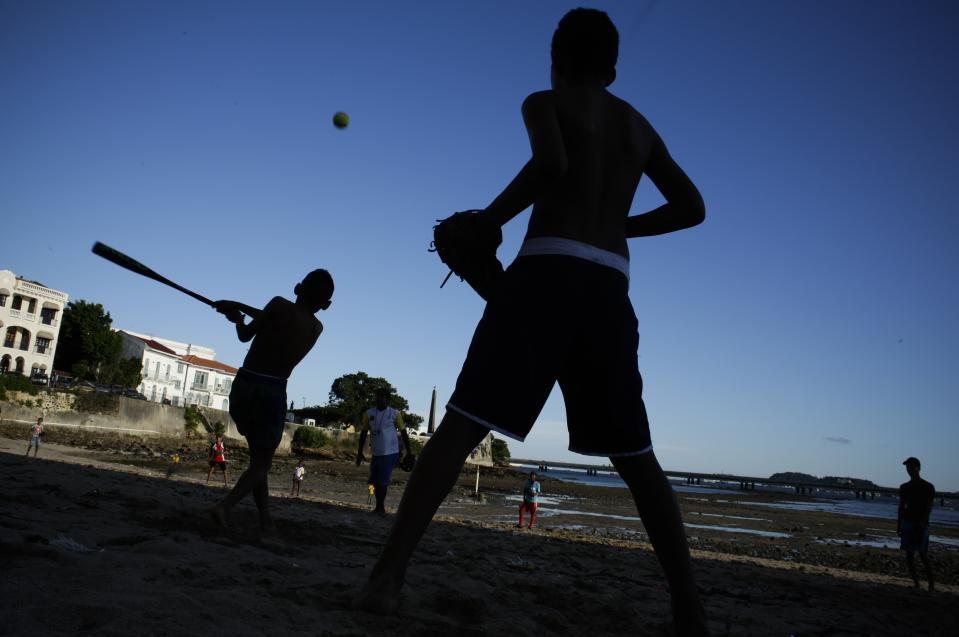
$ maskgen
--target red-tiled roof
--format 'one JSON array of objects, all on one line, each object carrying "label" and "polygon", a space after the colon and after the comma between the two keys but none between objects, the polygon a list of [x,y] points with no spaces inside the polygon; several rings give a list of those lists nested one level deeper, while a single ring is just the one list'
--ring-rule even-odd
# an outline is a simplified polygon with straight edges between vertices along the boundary
[{"label": "red-tiled roof", "polygon": [[148,339],[137,336],[134,336],[128,333],[124,332],[130,336],[132,336],[143,342],[151,348],[160,352],[168,354],[175,356],[177,355],[175,351],[152,339]]},{"label": "red-tiled roof", "polygon": [[195,355],[180,356],[183,361],[192,365],[200,366],[221,371],[235,375],[238,371],[238,369],[217,361],[203,358]]}]

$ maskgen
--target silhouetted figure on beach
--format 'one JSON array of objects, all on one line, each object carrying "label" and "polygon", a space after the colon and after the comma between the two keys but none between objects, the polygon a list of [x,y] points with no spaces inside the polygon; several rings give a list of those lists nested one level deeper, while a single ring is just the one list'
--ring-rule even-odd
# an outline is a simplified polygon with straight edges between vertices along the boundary
[{"label": "silhouetted figure on beach", "polygon": [[[669,583],[675,624],[680,634],[707,634],[706,621],[695,583],[681,516],[673,492],[653,452],[637,363],[638,325],[628,294],[629,264],[627,238],[658,235],[695,226],[704,220],[704,204],[698,190],[669,154],[657,132],[632,106],[605,90],[614,81],[619,36],[605,12],[578,8],[564,16],[552,39],[552,90],[533,93],[523,102],[522,113],[532,149],[532,157],[500,195],[479,216],[480,222],[501,226],[532,204],[533,208],[523,247],[489,298],[440,427],[426,446],[405,490],[389,540],[355,606],[378,612],[395,610],[409,560],[435,512],[455,482],[468,453],[492,430],[523,441],[557,380],[565,398],[571,451],[610,458],[629,488]],[[663,195],[667,203],[645,214],[628,217],[635,190],[644,172]]]},{"label": "silhouetted figure on beach", "polygon": [[30,438],[25,456],[28,457],[32,447],[34,451],[34,457],[37,457],[43,433],[43,417],[38,417],[37,422],[31,426]]},{"label": "silhouetted figure on beach", "polygon": [[357,467],[364,460],[363,449],[369,433],[372,458],[370,464],[368,483],[374,488],[375,506],[373,512],[382,516],[386,515],[385,503],[392,472],[399,458],[399,447],[397,435],[402,438],[407,454],[412,455],[410,441],[403,422],[401,412],[388,405],[389,391],[380,387],[375,393],[375,406],[364,412],[361,420],[356,462]]},{"label": "silhouetted figure on beach", "polygon": [[[259,514],[261,528],[267,533],[275,531],[268,504],[268,475],[275,451],[282,439],[286,412],[286,381],[294,368],[312,348],[324,328],[314,314],[329,307],[334,289],[333,281],[327,270],[313,270],[294,288],[295,302],[276,296],[261,310],[233,301],[218,301],[214,306],[236,325],[236,332],[241,342],[253,341],[242,366],[235,377],[230,394],[230,413],[240,433],[245,436],[249,447],[250,465],[224,500],[211,510],[216,521],[226,527],[232,507],[252,491]],[[244,314],[253,320],[245,324]]]},{"label": "silhouetted figure on beach", "polygon": [[536,472],[530,472],[528,479],[524,482],[521,504],[519,508],[519,519],[517,528],[523,528],[524,513],[528,512],[530,516],[528,527],[530,530],[534,526],[539,494],[541,490],[541,485],[537,480],[537,476]]},{"label": "silhouetted figure on beach", "polygon": [[935,489],[932,484],[920,478],[920,461],[913,456],[903,462],[910,477],[909,481],[900,485],[897,531],[901,539],[900,548],[906,551],[907,568],[916,588],[920,588],[920,581],[917,574],[914,558],[914,553],[918,552],[926,571],[929,590],[934,590],[934,576],[932,567],[927,555],[929,536],[929,520],[934,502]]}]

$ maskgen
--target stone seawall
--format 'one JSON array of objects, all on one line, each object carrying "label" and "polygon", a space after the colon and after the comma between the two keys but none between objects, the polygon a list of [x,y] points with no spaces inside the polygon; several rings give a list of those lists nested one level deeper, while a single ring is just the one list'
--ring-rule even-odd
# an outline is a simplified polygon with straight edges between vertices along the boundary
[{"label": "stone seawall", "polygon": [[[67,392],[41,391],[36,397],[20,392],[7,391],[9,400],[0,402],[0,415],[5,423],[18,422],[27,427],[35,423],[38,417],[44,417],[44,427],[66,427],[120,434],[142,436],[186,437],[184,422],[184,407],[161,404],[118,396],[117,412],[108,414],[80,412],[75,409],[76,396]],[[244,440],[228,412],[200,406],[199,411],[210,426],[218,422],[224,423],[226,437],[240,441]],[[288,423],[277,453],[289,453],[293,434],[298,425]]]}]

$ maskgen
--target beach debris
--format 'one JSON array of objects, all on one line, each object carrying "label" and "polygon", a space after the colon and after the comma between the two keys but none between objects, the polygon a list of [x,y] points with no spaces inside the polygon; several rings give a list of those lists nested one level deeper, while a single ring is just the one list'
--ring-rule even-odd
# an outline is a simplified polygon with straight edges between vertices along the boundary
[{"label": "beach debris", "polygon": [[516,557],[507,561],[507,565],[512,568],[519,570],[528,571],[534,571],[537,567],[531,562],[522,558]]},{"label": "beach debris", "polygon": [[49,545],[72,552],[79,553],[93,552],[94,550],[77,541],[69,537],[62,534],[59,534],[49,541]]}]

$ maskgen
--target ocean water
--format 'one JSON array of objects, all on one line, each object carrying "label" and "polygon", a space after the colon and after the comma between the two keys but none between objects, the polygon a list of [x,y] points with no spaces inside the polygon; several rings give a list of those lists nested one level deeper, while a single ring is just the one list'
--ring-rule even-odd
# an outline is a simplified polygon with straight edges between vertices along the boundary
[{"label": "ocean water", "polygon": [[[789,500],[777,502],[750,501],[737,498],[735,502],[760,508],[785,509],[800,511],[821,512],[895,520],[898,512],[898,499],[894,497],[882,497],[875,500],[858,500],[850,491],[822,492],[802,500]],[[732,484],[715,481],[697,485],[687,485],[683,479],[669,479],[673,489],[676,493],[737,495],[746,498],[759,491],[771,493],[795,494],[793,488],[758,488],[754,491],[743,491],[738,488],[738,483]],[[568,482],[612,488],[627,488],[619,476],[613,473],[600,473],[595,476],[587,476],[584,470],[556,468],[540,474]],[[959,527],[959,503],[947,501],[945,507],[936,502],[931,515],[931,523]],[[537,470],[536,466],[522,465],[512,465],[520,470]]]}]

